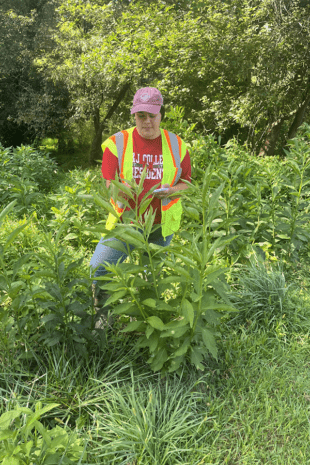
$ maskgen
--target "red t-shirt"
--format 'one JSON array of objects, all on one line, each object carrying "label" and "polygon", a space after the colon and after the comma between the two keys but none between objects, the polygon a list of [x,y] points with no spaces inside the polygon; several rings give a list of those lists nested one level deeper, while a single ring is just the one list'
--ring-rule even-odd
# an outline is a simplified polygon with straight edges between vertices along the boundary
[{"label": "red t-shirt", "polygon": [[[144,184],[144,188],[137,201],[140,202],[146,193],[155,185],[161,182],[163,173],[163,161],[161,135],[154,139],[146,139],[140,136],[136,128],[133,130],[133,179],[139,184],[142,171],[147,165],[147,175]],[[104,179],[109,180],[115,179],[116,171],[119,175],[118,158],[107,148],[103,152],[102,169],[102,175]],[[191,166],[189,153],[186,150],[186,154],[181,163],[182,173],[179,182],[183,180],[191,181]],[[154,224],[161,224],[161,200],[154,197],[150,205],[156,213]],[[135,202],[129,198],[129,203],[132,209],[135,207]]]}]

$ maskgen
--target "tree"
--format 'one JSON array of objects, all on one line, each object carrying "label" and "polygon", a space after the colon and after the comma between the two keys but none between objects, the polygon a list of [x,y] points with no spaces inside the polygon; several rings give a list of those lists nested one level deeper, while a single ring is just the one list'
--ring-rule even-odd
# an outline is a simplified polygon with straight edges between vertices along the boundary
[{"label": "tree", "polygon": [[0,50],[0,124],[1,142],[6,145],[20,145],[21,143],[32,142],[34,138],[50,134],[55,136],[55,131],[58,135],[63,129],[64,114],[68,119],[68,95],[65,89],[54,89],[52,83],[46,80],[44,75],[38,73],[33,65],[33,60],[36,55],[39,44],[45,43],[52,47],[51,37],[46,34],[47,26],[53,24],[55,3],[48,0],[29,0],[25,1],[17,0],[8,1],[4,0],[1,5],[0,14],[0,35],[2,39]]},{"label": "tree", "polygon": [[[73,0],[69,2],[64,2],[58,10],[59,15],[55,49],[52,54],[48,54],[43,50],[37,64],[43,73],[48,73],[55,82],[64,82],[70,93],[76,119],[89,118],[93,120],[95,133],[90,155],[90,163],[101,157],[101,135],[105,124],[126,95],[132,82],[131,93],[126,102],[128,114],[124,119],[129,121],[128,104],[142,75],[156,78],[165,64],[169,65],[165,47],[169,40],[166,34],[167,30],[175,30],[175,18],[173,13],[167,15],[169,8],[162,5],[131,4],[120,13],[115,11],[112,4],[85,3],[78,0]],[[176,57],[177,51],[175,47],[173,53]]]}]

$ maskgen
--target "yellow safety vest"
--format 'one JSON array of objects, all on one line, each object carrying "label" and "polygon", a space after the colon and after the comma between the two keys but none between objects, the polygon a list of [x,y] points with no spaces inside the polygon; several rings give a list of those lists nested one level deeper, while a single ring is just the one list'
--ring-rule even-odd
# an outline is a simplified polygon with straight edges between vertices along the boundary
[{"label": "yellow safety vest", "polygon": [[[162,184],[168,184],[172,187],[178,183],[182,172],[181,163],[186,154],[186,144],[180,137],[166,130],[160,128],[162,140],[163,164],[163,173]],[[104,151],[106,147],[118,158],[120,177],[123,182],[133,179],[133,132],[135,127],[114,134],[102,144],[102,150]],[[162,218],[161,222],[163,238],[178,230],[181,222],[182,208],[180,198],[174,199],[163,199],[161,203],[161,210]],[[117,220],[114,215],[110,214],[107,221],[106,229],[113,229],[114,225]],[[111,199],[112,204],[119,217],[123,212],[125,208],[122,208]]]}]

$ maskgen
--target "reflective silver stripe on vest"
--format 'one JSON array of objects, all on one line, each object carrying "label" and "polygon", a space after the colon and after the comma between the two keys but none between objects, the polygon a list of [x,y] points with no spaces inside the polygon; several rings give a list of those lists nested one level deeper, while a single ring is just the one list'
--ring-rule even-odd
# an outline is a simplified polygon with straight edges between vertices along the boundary
[{"label": "reflective silver stripe on vest", "polygon": [[118,156],[118,158],[119,170],[121,174],[121,169],[123,156],[124,148],[124,134],[121,132],[119,132],[115,134],[116,141],[116,145]]},{"label": "reflective silver stripe on vest", "polygon": [[[176,185],[180,178],[182,172],[181,165],[181,155],[179,150],[179,146],[177,137],[175,134],[168,131],[168,135],[170,139],[170,142],[172,151],[175,161],[177,169],[177,173],[173,185]],[[162,202],[163,206],[167,206],[171,201],[171,199],[167,198],[169,199],[162,199]]]}]

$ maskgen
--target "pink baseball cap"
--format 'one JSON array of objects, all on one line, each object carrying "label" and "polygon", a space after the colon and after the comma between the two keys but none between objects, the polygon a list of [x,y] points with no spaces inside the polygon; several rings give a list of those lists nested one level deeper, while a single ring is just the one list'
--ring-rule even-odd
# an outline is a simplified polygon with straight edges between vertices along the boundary
[{"label": "pink baseball cap", "polygon": [[135,95],[133,101],[133,106],[131,109],[131,114],[133,114],[140,111],[144,111],[149,113],[158,114],[163,103],[163,98],[160,92],[157,88],[150,87],[146,87],[138,90]]}]

